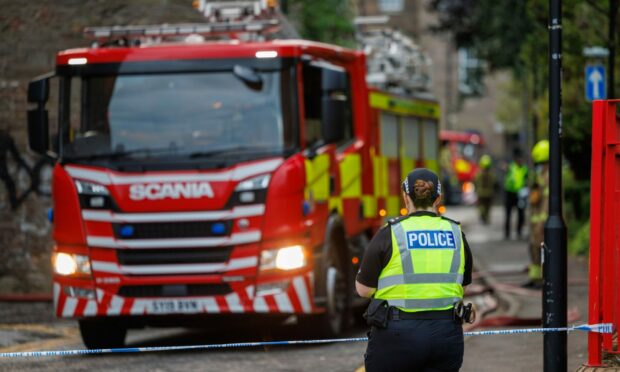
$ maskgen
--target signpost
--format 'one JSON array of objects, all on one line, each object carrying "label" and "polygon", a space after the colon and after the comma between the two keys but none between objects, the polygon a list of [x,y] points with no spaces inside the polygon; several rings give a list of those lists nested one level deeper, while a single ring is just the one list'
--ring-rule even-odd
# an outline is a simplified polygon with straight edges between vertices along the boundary
[{"label": "signpost", "polygon": [[585,67],[585,94],[586,100],[590,102],[594,100],[606,98],[606,82],[605,75],[606,77],[605,67],[602,65],[590,65]]}]

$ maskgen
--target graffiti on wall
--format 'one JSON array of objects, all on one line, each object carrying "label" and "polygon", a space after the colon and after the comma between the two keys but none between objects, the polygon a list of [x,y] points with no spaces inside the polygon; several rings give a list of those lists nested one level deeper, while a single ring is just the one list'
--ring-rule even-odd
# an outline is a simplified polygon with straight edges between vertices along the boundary
[{"label": "graffiti on wall", "polygon": [[0,210],[17,210],[24,202],[29,195],[34,194],[40,196],[49,196],[51,193],[51,176],[54,163],[52,159],[42,157],[29,161],[26,158],[18,149],[12,136],[6,130],[0,130],[0,178],[1,184],[5,187],[0,187]]}]

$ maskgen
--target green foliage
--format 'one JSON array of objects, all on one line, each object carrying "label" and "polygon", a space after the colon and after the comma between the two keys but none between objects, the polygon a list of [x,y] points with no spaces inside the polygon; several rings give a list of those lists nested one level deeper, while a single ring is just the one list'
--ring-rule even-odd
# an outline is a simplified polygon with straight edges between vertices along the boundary
[{"label": "green foliage", "polygon": [[352,21],[353,16],[348,1],[344,0],[290,0],[290,4],[293,9],[291,15],[299,26],[302,37],[306,39],[329,43],[347,47],[354,47],[354,27]]},{"label": "green foliage", "polygon": [[[452,32],[459,46],[468,46],[488,60],[491,69],[510,68],[521,89],[526,89],[531,105],[528,117],[535,118],[539,124],[538,139],[547,135],[548,109],[548,31],[547,27],[548,9],[548,0],[503,1],[485,0],[433,0],[430,5],[439,12],[439,30]],[[563,51],[562,93],[563,151],[577,179],[587,180],[590,175],[591,133],[591,105],[584,99],[584,68],[589,61],[581,54],[585,46],[607,46],[608,10],[609,0],[564,0],[562,25]],[[522,93],[509,91],[508,95],[516,100],[522,99]],[[620,76],[620,64],[616,63],[616,76]],[[498,116],[504,116],[511,109],[498,112]],[[620,91],[620,85],[616,78],[616,92]],[[505,118],[497,118],[502,122],[507,122]],[[620,46],[620,36],[615,39]]]},{"label": "green foliage", "polygon": [[568,168],[564,168],[562,173],[562,177],[564,189],[564,219],[567,225],[568,241],[568,249],[571,254],[576,255],[586,255],[589,250],[590,228],[589,214],[590,202],[590,195],[589,191],[590,187],[589,181],[584,181],[576,180],[573,173]]},{"label": "green foliage", "polygon": [[590,237],[590,222],[588,221],[584,222],[580,221],[570,221],[568,225],[569,234],[568,235],[568,250],[570,254],[577,255],[587,255],[589,251]]}]

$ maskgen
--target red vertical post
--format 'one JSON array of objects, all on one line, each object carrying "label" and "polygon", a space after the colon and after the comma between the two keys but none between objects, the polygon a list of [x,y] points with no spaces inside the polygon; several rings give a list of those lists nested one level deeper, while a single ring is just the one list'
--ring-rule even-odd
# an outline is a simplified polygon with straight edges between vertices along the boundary
[{"label": "red vertical post", "polygon": [[[613,256],[613,266],[608,273],[610,279],[613,283],[611,287],[612,291],[609,295],[613,302],[611,315],[616,330],[620,324],[620,296],[618,284],[620,281],[620,270],[617,269],[620,265],[620,246],[617,239],[618,222],[616,209],[618,196],[616,188],[618,175],[617,172],[617,146],[618,142],[616,116],[616,103],[613,101],[609,101],[606,109],[605,139],[605,179],[606,183],[605,188],[605,228],[604,243],[607,249],[611,249]],[[612,352],[613,348],[608,350]]]},{"label": "red vertical post", "polygon": [[[604,264],[603,271],[604,282],[603,305],[603,321],[613,323],[616,327],[618,324],[616,305],[617,299],[617,286],[615,281],[617,268],[620,262],[616,249],[615,236],[618,223],[615,219],[614,202],[615,174],[614,176],[615,160],[615,153],[616,133],[615,104],[610,101],[605,101],[603,144],[603,169],[604,175],[603,180],[604,184],[602,208],[603,228],[602,244],[604,251],[604,255],[603,260]],[[603,339],[604,349],[609,352],[613,352],[613,341],[612,334],[604,334]]]},{"label": "red vertical post", "polygon": [[[616,295],[615,294],[614,272],[616,268],[616,255],[613,236],[615,235],[616,223],[614,220],[613,207],[614,194],[613,157],[610,151],[609,143],[612,142],[611,136],[614,129],[612,125],[615,124],[615,117],[612,123],[609,122],[612,106],[608,101],[603,101],[605,105],[602,120],[603,129],[602,150],[603,159],[602,164],[603,197],[601,204],[601,213],[603,230],[602,234],[603,262],[603,323],[615,323],[615,313],[614,308]],[[613,351],[613,339],[611,334],[603,334],[603,349],[609,352]]]},{"label": "red vertical post", "polygon": [[[596,324],[602,321],[602,256],[603,251],[602,236],[602,208],[603,184],[603,158],[605,114],[607,105],[605,101],[595,101],[593,105],[592,128],[592,155],[591,178],[591,205],[590,218],[591,222],[590,239],[589,296],[589,324]],[[601,333],[590,332],[588,338],[588,366],[600,366],[602,361],[601,349],[602,337]]]}]

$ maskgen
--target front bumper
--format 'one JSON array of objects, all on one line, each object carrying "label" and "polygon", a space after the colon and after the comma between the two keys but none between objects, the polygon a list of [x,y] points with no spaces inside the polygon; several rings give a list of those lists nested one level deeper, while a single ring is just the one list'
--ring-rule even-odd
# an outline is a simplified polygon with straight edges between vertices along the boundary
[{"label": "front bumper", "polygon": [[284,279],[289,284],[283,292],[257,295],[255,284],[240,284],[232,287],[233,291],[225,295],[180,297],[123,297],[99,288],[95,289],[91,298],[71,296],[67,289],[59,281],[55,281],[53,289],[55,312],[58,318],[73,318],[119,316],[166,315],[201,314],[249,314],[253,313],[262,314],[268,313],[281,314],[310,314],[320,312],[314,305],[312,294],[312,272],[302,274]]}]

